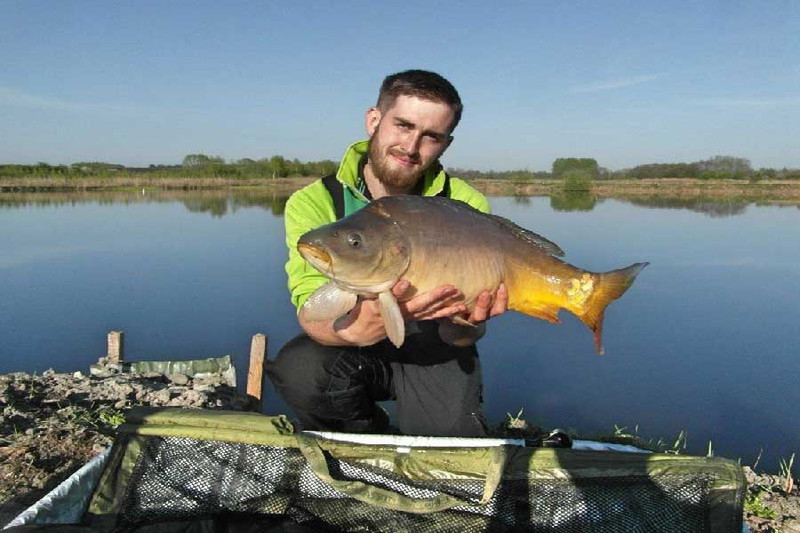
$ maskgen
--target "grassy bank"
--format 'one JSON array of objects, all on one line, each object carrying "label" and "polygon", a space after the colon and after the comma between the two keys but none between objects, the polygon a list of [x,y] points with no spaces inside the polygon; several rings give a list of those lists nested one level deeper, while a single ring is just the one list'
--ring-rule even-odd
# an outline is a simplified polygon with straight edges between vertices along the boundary
[{"label": "grassy bank", "polygon": [[157,173],[127,173],[113,176],[103,175],[94,176],[78,175],[56,175],[13,177],[0,177],[0,192],[6,193],[17,192],[56,192],[113,190],[117,191],[149,189],[172,190],[196,190],[257,187],[270,189],[274,191],[290,193],[313,181],[313,177],[290,177],[282,178],[260,177],[245,178],[241,177],[178,175],[180,176],[164,176]]},{"label": "grassy bank", "polygon": [[[627,198],[634,199],[663,198],[690,199],[697,198],[720,199],[735,199],[752,202],[770,201],[779,203],[800,204],[800,182],[789,180],[767,180],[752,182],[744,180],[657,179],[644,179],[640,180],[599,180],[592,182],[589,194],[602,198]],[[475,180],[470,182],[477,188],[488,195],[519,196],[535,196],[539,195],[556,196],[564,192],[563,182],[559,180],[525,181],[499,180]]]},{"label": "grassy bank", "polygon": [[[211,190],[252,188],[267,191],[272,194],[288,194],[314,181],[315,177],[298,177],[274,178],[268,177],[180,176],[165,176],[156,174],[133,173],[110,176],[70,176],[58,175],[11,178],[5,177],[0,178],[0,193],[41,192],[132,191],[139,192],[143,189],[172,190]],[[599,198],[626,198],[633,199],[664,198],[689,199],[695,198],[714,199],[735,199],[743,201],[800,204],[800,180],[706,180],[682,178],[678,179],[639,179],[597,180],[591,183],[590,195]],[[469,182],[489,196],[558,196],[564,192],[564,182],[559,180],[474,179]]]}]

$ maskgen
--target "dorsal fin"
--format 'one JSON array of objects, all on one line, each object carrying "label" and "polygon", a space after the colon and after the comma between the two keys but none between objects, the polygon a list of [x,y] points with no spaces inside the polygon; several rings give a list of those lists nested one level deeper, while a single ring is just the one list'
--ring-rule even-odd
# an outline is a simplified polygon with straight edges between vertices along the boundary
[{"label": "dorsal fin", "polygon": [[557,244],[539,235],[516,224],[510,220],[500,216],[490,214],[485,216],[487,216],[494,220],[494,222],[510,231],[516,237],[537,247],[551,255],[557,257],[562,257],[566,254]]}]

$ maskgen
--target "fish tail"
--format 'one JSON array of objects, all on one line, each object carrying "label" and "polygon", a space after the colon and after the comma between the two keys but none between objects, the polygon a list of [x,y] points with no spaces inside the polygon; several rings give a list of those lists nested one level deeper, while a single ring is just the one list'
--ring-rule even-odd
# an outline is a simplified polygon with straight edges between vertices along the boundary
[{"label": "fish tail", "polygon": [[649,262],[635,263],[628,267],[599,274],[597,284],[583,311],[576,313],[580,320],[594,332],[594,340],[596,351],[601,355],[605,352],[602,343],[602,332],[604,313],[607,306],[613,301],[621,296],[633,283],[636,277]]}]

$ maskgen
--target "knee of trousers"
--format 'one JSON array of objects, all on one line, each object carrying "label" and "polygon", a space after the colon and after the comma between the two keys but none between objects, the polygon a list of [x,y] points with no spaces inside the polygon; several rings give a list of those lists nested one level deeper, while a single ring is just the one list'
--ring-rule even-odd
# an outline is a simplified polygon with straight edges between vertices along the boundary
[{"label": "knee of trousers", "polygon": [[281,348],[275,359],[267,362],[266,369],[267,375],[277,391],[289,404],[315,404],[317,399],[327,392],[330,382],[330,375],[328,368],[338,352],[338,348],[321,345],[312,340],[308,336],[300,335],[290,341]]}]

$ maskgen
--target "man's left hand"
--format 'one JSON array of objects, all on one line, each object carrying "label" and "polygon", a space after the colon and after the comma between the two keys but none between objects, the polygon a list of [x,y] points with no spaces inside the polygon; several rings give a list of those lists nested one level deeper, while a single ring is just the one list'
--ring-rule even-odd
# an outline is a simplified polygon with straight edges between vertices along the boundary
[{"label": "man's left hand", "polygon": [[478,324],[484,322],[490,318],[504,313],[508,308],[508,291],[504,283],[501,283],[496,292],[493,293],[487,290],[481,292],[475,302],[474,308],[466,320],[473,324]]}]

